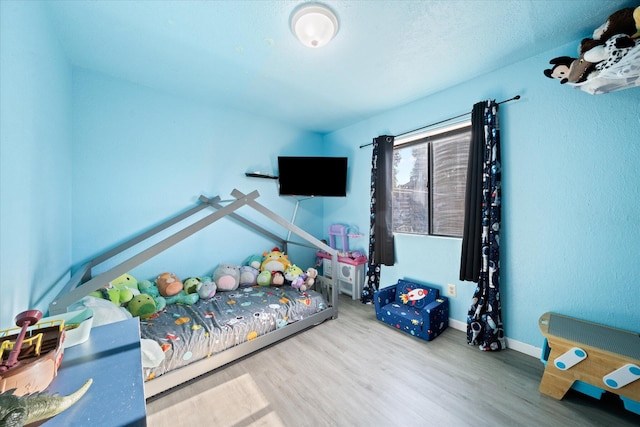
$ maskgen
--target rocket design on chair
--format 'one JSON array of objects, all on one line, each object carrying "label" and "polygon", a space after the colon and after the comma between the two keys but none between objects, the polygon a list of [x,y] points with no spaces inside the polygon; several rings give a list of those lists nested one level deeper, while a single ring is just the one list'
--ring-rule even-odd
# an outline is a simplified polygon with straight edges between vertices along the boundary
[{"label": "rocket design on chair", "polygon": [[416,301],[420,300],[427,296],[428,292],[427,290],[421,288],[417,288],[412,290],[407,288],[408,292],[409,293],[400,295],[400,297],[403,303],[406,304],[411,301],[414,306]]}]

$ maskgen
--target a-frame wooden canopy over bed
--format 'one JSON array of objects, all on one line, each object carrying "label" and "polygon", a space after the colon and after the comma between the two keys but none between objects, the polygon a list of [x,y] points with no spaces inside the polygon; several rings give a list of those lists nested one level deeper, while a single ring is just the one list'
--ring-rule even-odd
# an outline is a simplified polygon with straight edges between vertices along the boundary
[{"label": "a-frame wooden canopy over bed", "polygon": [[[220,197],[208,198],[200,195],[198,204],[190,209],[141,234],[88,262],[75,272],[58,296],[49,306],[49,314],[54,315],[66,312],[70,306],[89,294],[176,244],[223,218],[228,218],[261,234],[283,247],[286,253],[288,244],[307,246],[330,253],[332,262],[332,270],[337,272],[338,252],[291,222],[286,220],[256,201],[259,196],[257,190],[247,194],[234,190],[231,194],[234,199],[227,204]],[[226,349],[165,373],[145,383],[145,394],[147,398],[158,394],[254,352],[331,318],[337,318],[338,287],[333,282],[328,304],[319,303],[321,308],[311,314],[304,314],[294,319],[290,318],[283,328],[282,325],[256,337],[232,346]],[[206,216],[183,227],[180,230],[132,256],[123,262],[94,277],[92,272],[97,266],[160,233],[203,210],[210,209],[214,211]],[[289,236],[293,233],[303,239],[307,244],[286,240],[234,211],[246,205],[288,231]],[[295,299],[289,294],[287,301]],[[288,307],[288,313],[292,312],[292,308]]]}]

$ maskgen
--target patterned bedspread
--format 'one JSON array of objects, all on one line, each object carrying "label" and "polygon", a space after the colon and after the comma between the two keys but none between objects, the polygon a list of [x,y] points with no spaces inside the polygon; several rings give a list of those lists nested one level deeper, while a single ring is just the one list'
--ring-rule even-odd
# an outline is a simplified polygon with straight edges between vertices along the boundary
[{"label": "patterned bedspread", "polygon": [[165,353],[165,359],[157,368],[145,368],[146,379],[150,380],[170,371],[215,354],[294,322],[308,317],[327,308],[329,304],[320,293],[313,291],[302,293],[288,286],[278,287],[256,287],[238,288],[231,292],[218,292],[211,300],[201,300],[192,305],[174,304],[168,305],[164,312],[146,320],[141,320],[141,337],[154,340],[159,343]]}]

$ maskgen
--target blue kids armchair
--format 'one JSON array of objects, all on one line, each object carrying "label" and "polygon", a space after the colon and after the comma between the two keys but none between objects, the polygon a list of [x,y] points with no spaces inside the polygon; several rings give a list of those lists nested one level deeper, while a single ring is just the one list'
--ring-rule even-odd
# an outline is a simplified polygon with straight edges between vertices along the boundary
[{"label": "blue kids armchair", "polygon": [[439,295],[439,290],[428,286],[400,279],[396,285],[383,288],[374,293],[374,302],[377,319],[406,333],[429,341],[441,334],[448,327],[449,319],[449,304],[447,298]]}]

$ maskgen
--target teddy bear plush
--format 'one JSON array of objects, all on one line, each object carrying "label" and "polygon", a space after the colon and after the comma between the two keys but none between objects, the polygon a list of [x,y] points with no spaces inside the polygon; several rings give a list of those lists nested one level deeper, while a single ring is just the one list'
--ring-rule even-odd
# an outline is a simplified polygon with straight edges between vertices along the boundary
[{"label": "teddy bear plush", "polygon": [[216,284],[219,291],[231,291],[235,290],[239,287],[240,279],[240,267],[236,265],[225,263],[221,263],[214,272],[213,276],[213,280]]},{"label": "teddy bear plush", "polygon": [[306,276],[304,283],[304,285],[300,288],[303,292],[312,288],[318,275],[318,273],[317,269],[313,268],[308,268],[305,274]]}]

